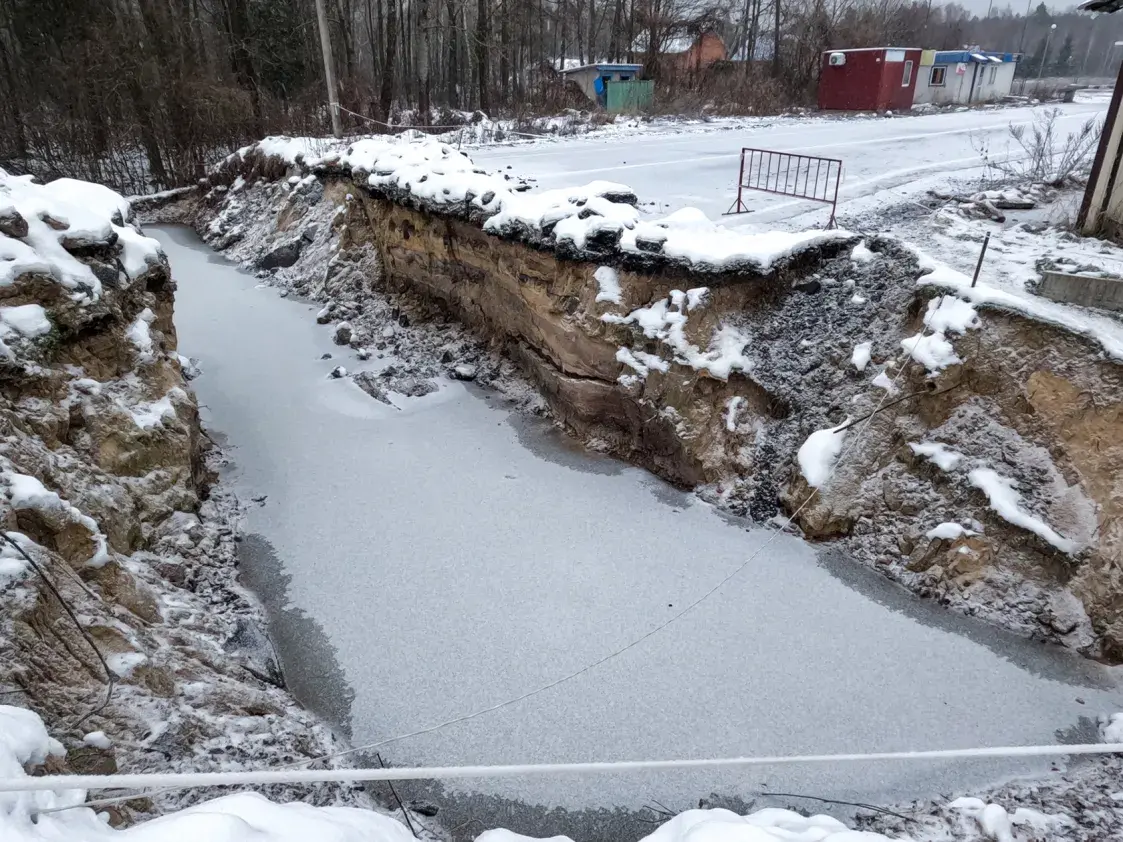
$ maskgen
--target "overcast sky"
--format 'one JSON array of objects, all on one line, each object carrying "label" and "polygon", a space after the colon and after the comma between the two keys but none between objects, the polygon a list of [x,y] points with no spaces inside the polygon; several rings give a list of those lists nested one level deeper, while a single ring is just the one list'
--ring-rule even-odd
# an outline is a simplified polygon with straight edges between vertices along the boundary
[{"label": "overcast sky", "polygon": [[[986,14],[988,7],[988,0],[954,0],[960,5],[972,13],[982,16]],[[993,7],[995,11],[1002,9],[1009,5],[1017,13],[1024,14],[1027,0],[994,0]],[[1046,5],[1053,11],[1062,11],[1080,4],[1076,2],[1050,2],[1046,0]],[[1032,4],[1035,8],[1041,0],[1032,0]]]}]

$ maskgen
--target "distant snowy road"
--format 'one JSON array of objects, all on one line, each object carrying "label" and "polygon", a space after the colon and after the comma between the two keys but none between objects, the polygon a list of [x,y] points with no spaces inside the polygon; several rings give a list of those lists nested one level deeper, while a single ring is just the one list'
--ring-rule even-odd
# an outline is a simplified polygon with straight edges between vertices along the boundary
[{"label": "distant snowy road", "polygon": [[[1008,129],[1011,123],[1029,124],[1044,108],[1061,108],[1059,127],[1066,133],[1077,129],[1085,120],[1105,114],[1108,102],[1097,93],[1087,95],[1095,100],[1066,105],[959,112],[900,118],[782,118],[758,128],[717,130],[676,135],[627,134],[539,143],[525,146],[481,148],[469,151],[475,160],[486,167],[536,179],[542,189],[599,180],[621,181],[636,190],[641,200],[659,202],[654,212],[664,213],[686,206],[698,207],[714,219],[727,211],[735,199],[740,148],[749,146],[842,159],[844,163],[844,178],[839,200],[845,202],[937,174],[954,172],[981,166],[978,144],[984,140],[995,157],[1007,154],[1010,141]],[[756,192],[749,198],[753,213],[724,219],[726,226],[752,225],[802,214],[815,206]]]}]

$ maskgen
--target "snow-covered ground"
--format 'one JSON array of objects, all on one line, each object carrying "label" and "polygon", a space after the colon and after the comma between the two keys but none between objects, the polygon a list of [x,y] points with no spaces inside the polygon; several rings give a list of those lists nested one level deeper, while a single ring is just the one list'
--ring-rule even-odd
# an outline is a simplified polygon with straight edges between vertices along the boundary
[{"label": "snow-covered ground", "polygon": [[[386,739],[498,703],[565,675],[644,633],[738,567],[768,534],[729,520],[637,470],[581,452],[460,383],[444,382],[433,395],[398,399],[399,410],[369,399],[350,379],[328,379],[334,366],[376,370],[393,360],[360,361],[315,324],[308,306],[284,300],[204,250],[185,230],[159,231],[178,283],[177,317],[182,353],[202,358],[204,374],[195,382],[211,428],[227,436],[241,499],[266,498],[249,513],[250,546],[267,555],[270,544],[288,581],[287,594],[274,596],[279,640],[294,621],[324,637],[326,646],[293,646],[285,655],[292,685],[354,698],[335,713],[356,744]],[[389,761],[443,764],[896,749],[1084,740],[1096,715],[1117,710],[1123,698],[1113,672],[919,604],[854,564],[832,564],[797,539],[784,537],[702,608],[615,660],[515,706],[381,749]],[[588,839],[627,819],[597,811],[660,802],[678,812],[713,793],[770,803],[761,792],[781,791],[879,803],[971,790],[1012,774],[1048,770],[1048,763],[983,763],[768,770],[759,775],[686,774],[582,780],[480,782],[437,794],[446,822],[479,821],[541,835],[562,830]],[[332,688],[335,656],[344,686]]]},{"label": "snow-covered ground", "polygon": [[[649,135],[641,130],[604,132],[590,137],[472,150],[472,158],[483,166],[536,180],[543,189],[604,179],[630,184],[650,211],[664,213],[693,205],[714,219],[729,210],[735,201],[740,149],[748,147],[842,159],[844,171],[839,200],[843,203],[879,192],[882,203],[891,197],[880,192],[892,189],[894,198],[908,194],[909,185],[934,175],[979,168],[979,143],[988,142],[993,155],[1006,150],[1010,124],[1028,124],[1042,108],[1061,108],[1060,129],[1071,132],[1089,118],[1104,115],[1109,101],[1099,92],[1089,92],[1084,101],[1068,105],[974,110],[907,117],[854,119],[814,118],[769,119],[719,131],[702,131],[685,126],[682,134]],[[752,212],[722,220],[730,228],[775,223],[807,212],[813,204],[761,193],[745,193]],[[805,221],[825,223],[829,212],[819,210]]]},{"label": "snow-covered ground", "polygon": [[[987,149],[992,160],[1023,154],[1010,137],[1010,125],[1030,126],[1053,108],[1060,112],[1055,126],[1062,137],[1107,112],[1107,91],[1086,91],[1074,104],[956,111],[896,118],[855,118],[805,117],[727,124],[709,131],[686,125],[678,135],[646,135],[642,128],[610,127],[588,137],[472,150],[473,159],[487,167],[533,181],[543,190],[596,178],[627,183],[640,199],[641,212],[659,216],[694,206],[728,230],[748,232],[780,230],[800,231],[825,225],[830,214],[826,206],[760,192],[746,191],[743,198],[752,212],[722,217],[735,201],[740,150],[743,146],[842,159],[843,165],[838,212],[840,225],[851,230],[896,235],[964,274],[971,275],[986,233],[993,235],[981,275],[981,285],[999,290],[991,299],[1098,338],[1109,354],[1118,357],[1123,349],[1123,322],[1099,312],[1045,300],[1026,291],[1039,276],[1037,264],[1043,258],[1072,267],[1094,267],[1113,275],[1123,274],[1123,249],[1096,241],[1081,240],[1054,226],[1073,220],[1079,199],[1076,190],[1063,193],[1047,208],[1009,214],[1007,223],[961,218],[949,211],[934,211],[926,201],[928,189],[953,190],[988,175],[981,150]],[[1034,225],[1030,232],[1021,227],[1024,221]]]}]

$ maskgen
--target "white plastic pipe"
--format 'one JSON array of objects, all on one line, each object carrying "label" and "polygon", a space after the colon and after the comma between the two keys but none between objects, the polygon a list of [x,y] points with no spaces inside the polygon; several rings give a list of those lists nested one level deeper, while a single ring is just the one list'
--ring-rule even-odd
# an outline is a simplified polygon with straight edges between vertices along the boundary
[{"label": "white plastic pipe", "polygon": [[997,747],[919,751],[669,760],[595,762],[478,766],[333,769],[322,770],[286,769],[237,772],[155,773],[100,775],[62,775],[0,779],[0,792],[82,789],[87,790],[208,787],[294,783],[512,777],[563,774],[590,774],[844,762],[901,761],[1113,754],[1123,754],[1123,743]]}]

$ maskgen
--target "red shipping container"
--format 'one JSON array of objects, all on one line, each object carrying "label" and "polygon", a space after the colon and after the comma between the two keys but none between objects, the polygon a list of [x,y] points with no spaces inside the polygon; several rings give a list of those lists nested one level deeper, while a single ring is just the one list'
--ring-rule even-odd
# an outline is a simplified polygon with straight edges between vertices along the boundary
[{"label": "red shipping container", "polygon": [[917,75],[920,69],[921,50],[910,48],[866,48],[823,52],[818,93],[818,106],[823,110],[864,111],[907,110],[912,108]]}]

